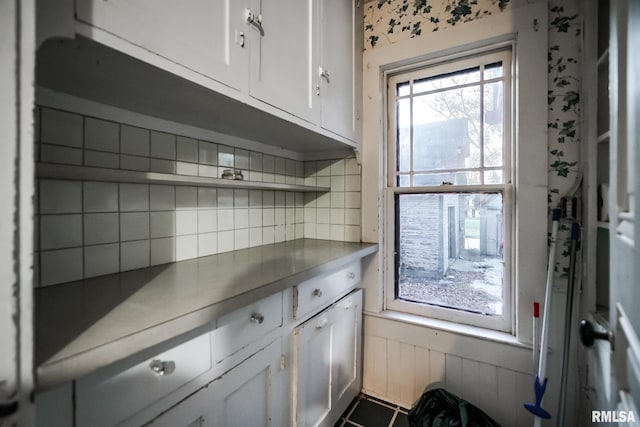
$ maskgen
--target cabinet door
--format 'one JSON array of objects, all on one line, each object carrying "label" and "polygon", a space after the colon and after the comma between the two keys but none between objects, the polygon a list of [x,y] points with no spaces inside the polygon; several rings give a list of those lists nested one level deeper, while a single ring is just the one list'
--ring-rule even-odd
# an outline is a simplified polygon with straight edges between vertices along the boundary
[{"label": "cabinet door", "polygon": [[333,380],[332,385],[332,398],[334,402],[334,412],[339,416],[344,410],[337,410],[336,406],[344,406],[345,409],[354,397],[359,393],[361,384],[360,366],[361,352],[362,290],[360,290],[347,296],[337,303],[333,312],[333,329],[332,346],[333,350],[332,361]]},{"label": "cabinet door", "polygon": [[331,409],[331,381],[332,375],[331,352],[331,342],[333,325],[331,321],[331,315],[332,309],[328,309],[296,328],[293,334],[293,341],[294,349],[293,353],[294,379],[294,425],[298,427],[317,426],[323,421]]},{"label": "cabinet door", "polygon": [[212,425],[211,419],[213,415],[210,410],[211,392],[208,388],[204,388],[189,397],[155,419],[146,425],[151,427],[207,427]]},{"label": "cabinet door", "polygon": [[316,29],[313,25],[315,2],[311,0],[253,0],[252,13],[260,16],[260,24],[248,26],[250,49],[250,95],[256,98],[308,121],[317,122],[319,110],[315,105],[316,97],[314,86],[317,80],[313,73],[317,68],[317,57],[314,53],[317,44],[313,37]]},{"label": "cabinet door", "polygon": [[241,32],[246,30],[243,19],[244,10],[246,6],[243,1],[229,0],[192,0],[186,3],[169,0],[138,0],[134,1],[122,0],[76,0],[77,19],[115,35],[147,50],[232,87],[241,89],[246,86],[248,79],[247,67],[248,55],[243,46]]},{"label": "cabinet door", "polygon": [[256,354],[209,385],[212,395],[210,410],[212,417],[211,427],[282,426],[284,419],[283,409],[287,406],[283,403],[287,396],[280,366],[282,345],[280,338]]},{"label": "cabinet door", "polygon": [[321,126],[330,131],[355,141],[358,137],[358,131],[360,124],[360,113],[359,109],[361,90],[359,89],[361,69],[357,68],[358,58],[362,56],[362,49],[358,47],[355,24],[355,20],[357,8],[356,2],[351,0],[322,0],[321,23],[322,42],[321,55],[319,68],[320,84],[320,96],[322,101]]},{"label": "cabinet door", "polygon": [[299,427],[304,426],[333,426],[352,400],[359,394],[361,387],[361,349],[362,291],[358,290],[349,294],[333,305],[307,321],[294,330],[293,337],[294,354],[293,359],[294,387],[294,425]]}]

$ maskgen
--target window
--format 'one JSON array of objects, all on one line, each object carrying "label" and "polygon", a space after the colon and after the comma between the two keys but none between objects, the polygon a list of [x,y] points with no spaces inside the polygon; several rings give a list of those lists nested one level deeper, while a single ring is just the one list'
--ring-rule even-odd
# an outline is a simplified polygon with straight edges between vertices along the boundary
[{"label": "window", "polygon": [[511,83],[511,48],[424,66],[419,69],[388,74],[388,111],[389,115],[387,200],[389,224],[386,235],[395,237],[386,247],[394,252],[388,258],[393,277],[395,291],[387,301],[387,306],[394,309],[503,330],[510,330],[511,296],[510,254],[511,246],[512,187]]}]

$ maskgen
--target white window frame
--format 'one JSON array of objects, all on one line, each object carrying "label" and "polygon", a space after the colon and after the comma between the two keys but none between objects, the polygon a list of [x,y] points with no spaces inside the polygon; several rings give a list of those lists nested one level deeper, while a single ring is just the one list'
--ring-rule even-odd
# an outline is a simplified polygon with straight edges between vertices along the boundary
[{"label": "white window frame", "polygon": [[[365,302],[365,312],[372,315],[389,317],[432,327],[461,332],[471,330],[465,325],[395,312],[386,303],[386,295],[394,290],[394,283],[387,280],[387,252],[385,248],[387,208],[384,194],[386,186],[386,166],[384,156],[386,144],[386,71],[436,58],[463,53],[504,42],[513,42],[512,60],[515,68],[514,96],[521,101],[515,107],[513,121],[516,150],[511,154],[516,173],[512,176],[514,184],[513,240],[512,255],[513,292],[512,333],[521,342],[532,342],[532,306],[534,301],[543,302],[546,277],[548,212],[548,139],[547,135],[548,107],[547,100],[548,4],[546,0],[541,0],[534,3],[515,6],[503,12],[457,26],[365,51],[363,61],[363,141],[360,147],[360,157],[362,161],[362,241],[380,243],[380,250],[369,262],[364,271],[363,284],[368,296]],[[488,338],[497,339],[493,333],[486,332]]]},{"label": "white window frame", "polygon": [[[512,76],[514,72],[512,61],[513,42],[507,42],[476,49],[460,54],[434,58],[432,60],[397,69],[389,69],[385,74],[387,85],[386,103],[388,122],[387,126],[386,167],[387,182],[383,197],[386,209],[385,236],[391,236],[385,242],[384,249],[386,253],[385,283],[389,286],[386,293],[386,307],[391,310],[508,332],[512,332],[512,311],[513,307],[512,290],[514,279],[511,266],[513,263],[511,250],[513,205],[513,182],[511,178],[513,167],[511,154],[515,140],[511,124],[513,113]],[[497,191],[503,195],[504,227],[503,310],[501,315],[487,315],[472,313],[462,310],[403,300],[396,297],[395,272],[396,268],[396,241],[395,194],[470,193]],[[493,63],[502,61],[504,72],[504,86],[505,94],[503,140],[503,184],[462,185],[442,186],[396,186],[396,134],[395,95],[397,83],[409,80],[432,77],[475,67],[481,64]]]}]

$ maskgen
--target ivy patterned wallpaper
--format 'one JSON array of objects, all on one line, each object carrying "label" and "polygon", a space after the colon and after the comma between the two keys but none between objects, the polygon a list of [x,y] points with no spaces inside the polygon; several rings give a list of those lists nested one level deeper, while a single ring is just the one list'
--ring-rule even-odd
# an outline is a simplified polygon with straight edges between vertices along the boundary
[{"label": "ivy patterned wallpaper", "polygon": [[[549,0],[548,99],[549,207],[553,208],[559,205],[561,197],[573,190],[580,177],[579,155],[581,102],[580,95],[581,22],[578,12],[579,8],[578,0]],[[373,49],[392,44],[405,39],[419,37],[428,38],[431,32],[438,31],[495,14],[516,6],[509,0],[370,0],[365,3],[364,27],[365,49]],[[568,268],[569,246],[569,227],[562,224],[557,266],[558,273],[565,275]]]}]

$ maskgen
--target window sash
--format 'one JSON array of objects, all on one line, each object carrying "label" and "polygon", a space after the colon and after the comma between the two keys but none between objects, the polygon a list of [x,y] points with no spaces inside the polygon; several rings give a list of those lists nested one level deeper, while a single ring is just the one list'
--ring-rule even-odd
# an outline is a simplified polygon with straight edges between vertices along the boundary
[{"label": "window sash", "polygon": [[[512,77],[513,72],[512,49],[501,48],[501,50],[447,62],[441,65],[433,65],[417,70],[388,75],[387,111],[388,115],[387,160],[386,164],[387,186],[383,195],[385,207],[385,236],[393,237],[393,241],[388,241],[385,245],[385,281],[388,285],[386,289],[385,307],[388,309],[508,332],[513,330],[513,294],[514,282],[513,259],[514,213],[514,188],[512,182],[512,145],[514,140],[512,122],[512,113],[514,102],[512,95]],[[504,218],[503,279],[503,314],[488,316],[461,310],[402,300],[397,298],[398,279],[396,246],[399,236],[399,227],[395,227],[398,210],[395,201],[396,194],[415,194],[448,193],[454,192],[469,193],[498,192],[502,194]],[[469,85],[482,85],[490,82],[504,81],[503,165],[499,167],[489,166],[454,169],[435,169],[424,171],[411,170],[414,163],[410,164],[410,171],[397,171],[397,129],[396,116],[397,100],[410,98],[415,95],[411,90],[409,95],[396,96],[396,83],[426,78],[471,68],[481,63],[488,65],[501,60],[504,68],[504,76],[480,81]],[[482,172],[499,170],[503,172],[503,184],[412,186],[398,186],[397,181],[399,176],[412,176],[422,172],[427,173],[470,172],[475,171]],[[413,163],[413,127],[411,126],[410,158]],[[464,85],[449,87],[445,90],[454,90]],[[419,92],[420,97],[427,92]]]}]

